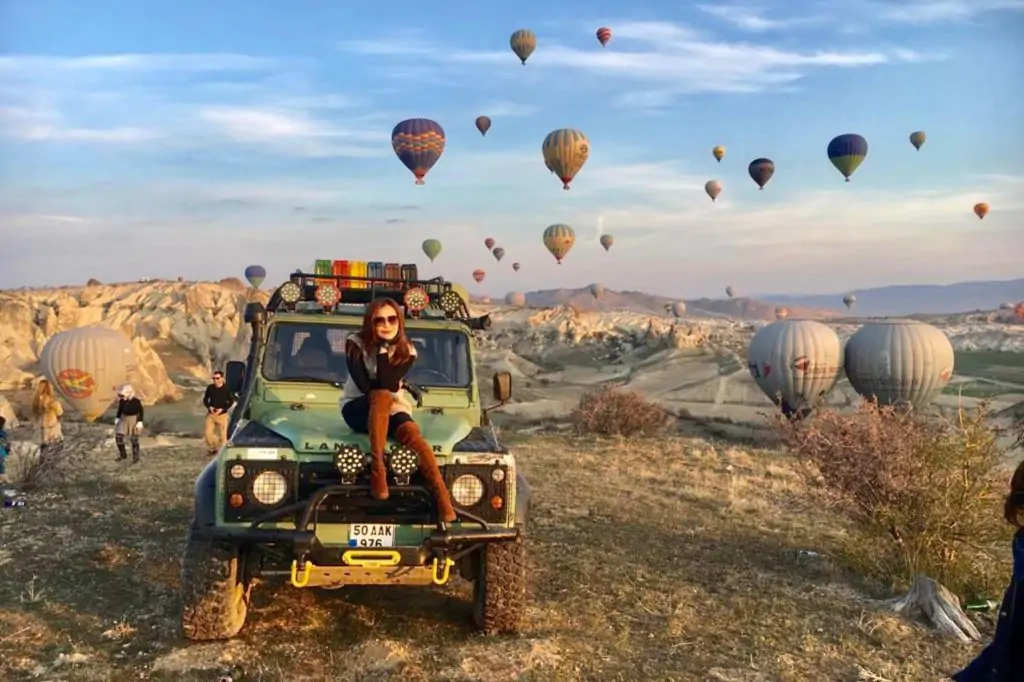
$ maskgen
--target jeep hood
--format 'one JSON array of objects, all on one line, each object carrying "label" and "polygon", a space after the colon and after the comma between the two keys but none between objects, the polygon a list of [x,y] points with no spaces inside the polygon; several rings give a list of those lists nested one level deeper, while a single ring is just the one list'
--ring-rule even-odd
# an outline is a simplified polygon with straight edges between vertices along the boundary
[{"label": "jeep hood", "polygon": [[[259,420],[262,425],[290,441],[296,452],[315,453],[334,452],[339,444],[357,444],[365,451],[369,450],[368,434],[353,433],[337,411],[311,409],[299,411],[283,408],[263,415]],[[472,427],[466,418],[456,415],[435,414],[428,412],[416,412],[413,416],[425,438],[434,448],[438,454],[449,454],[455,445],[470,434]]]}]

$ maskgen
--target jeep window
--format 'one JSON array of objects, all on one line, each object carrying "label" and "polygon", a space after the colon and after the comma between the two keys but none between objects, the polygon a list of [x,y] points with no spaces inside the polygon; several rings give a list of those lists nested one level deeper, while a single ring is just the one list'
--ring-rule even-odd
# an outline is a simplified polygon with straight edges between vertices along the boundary
[{"label": "jeep window", "polygon": [[[263,376],[270,381],[315,381],[344,384],[348,376],[345,352],[345,339],[359,328],[353,326],[276,322],[271,327],[262,365]],[[417,359],[406,380],[422,386],[452,387],[463,388],[470,386],[469,337],[462,332],[445,330],[419,330],[407,328],[407,336],[417,349]]]}]

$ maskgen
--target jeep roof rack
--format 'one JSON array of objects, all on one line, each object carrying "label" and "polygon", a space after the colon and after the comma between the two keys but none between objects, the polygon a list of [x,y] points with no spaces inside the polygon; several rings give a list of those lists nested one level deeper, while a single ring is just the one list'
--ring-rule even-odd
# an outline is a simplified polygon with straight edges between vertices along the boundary
[{"label": "jeep roof rack", "polygon": [[311,314],[328,314],[339,312],[362,314],[368,304],[376,298],[389,297],[398,302],[406,318],[418,318],[425,312],[427,317],[440,317],[468,322],[472,320],[466,300],[454,288],[452,283],[438,277],[427,279],[352,276],[347,274],[309,274],[297,270],[290,275],[289,281],[281,284],[272,294],[265,309],[270,315],[282,310]]}]

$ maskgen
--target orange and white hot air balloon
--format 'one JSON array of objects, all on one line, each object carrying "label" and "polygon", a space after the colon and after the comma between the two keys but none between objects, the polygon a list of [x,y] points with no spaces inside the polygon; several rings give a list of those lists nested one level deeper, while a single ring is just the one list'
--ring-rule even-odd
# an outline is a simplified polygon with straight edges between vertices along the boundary
[{"label": "orange and white hot air balloon", "polygon": [[988,214],[989,210],[989,204],[982,202],[976,204],[973,208],[974,212],[980,219],[984,219],[984,217]]}]

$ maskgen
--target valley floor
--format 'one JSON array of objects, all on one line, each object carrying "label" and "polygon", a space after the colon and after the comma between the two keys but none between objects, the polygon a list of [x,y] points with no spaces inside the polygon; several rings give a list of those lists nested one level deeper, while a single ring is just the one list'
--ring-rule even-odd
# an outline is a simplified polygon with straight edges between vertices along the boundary
[{"label": "valley floor", "polygon": [[811,503],[792,462],[782,455],[681,438],[653,441],[583,440],[538,435],[512,444],[534,489],[535,503],[531,532],[532,600],[525,631],[518,637],[482,637],[470,629],[470,584],[457,579],[442,589],[349,588],[333,591],[306,591],[263,583],[257,585],[247,625],[236,641],[192,646],[178,636],[178,562],[190,511],[193,479],[206,460],[198,439],[146,437],[142,462],[130,468],[113,462],[114,452],[98,452],[74,482],[28,496],[27,507],[0,510],[0,679],[209,681],[229,673],[235,681],[370,680],[451,681],[687,680],[750,681],[787,680],[939,680],[966,662],[978,647],[956,644],[872,605],[867,588],[826,556],[845,527]]}]

